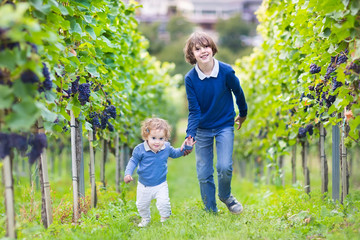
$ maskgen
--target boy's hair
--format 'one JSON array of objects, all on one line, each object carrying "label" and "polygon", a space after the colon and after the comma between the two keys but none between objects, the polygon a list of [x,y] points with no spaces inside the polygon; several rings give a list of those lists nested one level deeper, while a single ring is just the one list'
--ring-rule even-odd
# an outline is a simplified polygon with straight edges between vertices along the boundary
[{"label": "boy's hair", "polygon": [[183,50],[185,56],[185,60],[192,65],[196,64],[196,60],[194,54],[193,55],[193,50],[196,45],[203,47],[207,46],[211,47],[213,52],[213,57],[218,52],[217,47],[215,43],[211,37],[207,34],[204,32],[194,32],[194,33],[190,35]]},{"label": "boy's hair", "polygon": [[155,130],[157,129],[164,130],[165,135],[165,139],[166,141],[170,139],[171,133],[171,127],[166,120],[159,118],[149,118],[142,122],[141,133],[143,140],[146,140],[149,135],[151,130]]}]

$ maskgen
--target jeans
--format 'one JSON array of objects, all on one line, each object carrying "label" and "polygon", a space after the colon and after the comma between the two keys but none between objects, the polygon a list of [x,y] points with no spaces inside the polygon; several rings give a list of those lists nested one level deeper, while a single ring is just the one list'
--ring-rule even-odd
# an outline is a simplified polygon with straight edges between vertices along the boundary
[{"label": "jeans", "polygon": [[209,211],[217,212],[215,193],[216,191],[213,174],[214,173],[213,162],[213,149],[214,137],[216,142],[217,160],[216,166],[218,177],[218,195],[220,200],[224,201],[229,198],[231,193],[232,165],[232,157],[234,137],[234,127],[228,127],[220,129],[197,129],[195,150],[196,158],[197,175],[200,187],[201,195],[206,210]]}]

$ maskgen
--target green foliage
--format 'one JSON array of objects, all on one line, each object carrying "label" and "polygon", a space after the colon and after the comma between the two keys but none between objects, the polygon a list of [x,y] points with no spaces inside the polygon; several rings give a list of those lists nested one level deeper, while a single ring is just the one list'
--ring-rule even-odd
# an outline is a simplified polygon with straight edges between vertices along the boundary
[{"label": "green foliage", "polygon": [[[92,128],[92,120],[88,114],[95,112],[101,115],[107,106],[114,105],[117,109],[117,117],[108,121],[114,126],[115,130],[96,128],[98,137],[108,139],[113,136],[115,132],[119,133],[122,140],[131,146],[135,144],[139,131],[140,121],[157,113],[167,119],[168,115],[163,109],[167,109],[166,105],[170,104],[162,93],[171,83],[169,73],[174,66],[167,64],[161,64],[146,51],[147,43],[138,30],[138,24],[134,16],[137,5],[131,4],[125,5],[122,1],[100,0],[90,2],[86,1],[54,1],[40,0],[27,3],[16,3],[16,7],[10,4],[5,4],[0,7],[0,26],[2,30],[1,39],[6,49],[0,51],[0,68],[4,85],[0,85],[1,102],[0,107],[0,122],[5,122],[1,130],[11,132],[28,131],[40,116],[45,120],[45,127],[48,132],[66,134],[62,129],[67,129],[70,118],[69,111],[73,111],[75,115],[83,124],[85,131]],[[53,89],[41,93],[37,91],[39,84],[27,84],[20,80],[20,76],[25,70],[29,69],[43,82],[45,78],[42,73],[43,63],[48,67],[53,85]],[[79,93],[66,94],[77,77],[80,84],[89,82],[91,90],[89,101],[82,104],[79,100]],[[8,47],[15,42],[19,47]]]},{"label": "green foliage", "polygon": [[[355,117],[348,120],[350,127],[349,136],[358,142],[359,134],[359,74],[355,71],[349,71],[351,64],[359,64],[358,39],[360,34],[359,13],[360,6],[356,0],[345,1],[335,0],[318,1],[314,0],[300,0],[284,2],[265,0],[257,13],[260,23],[258,30],[264,40],[263,44],[254,50],[252,54],[237,61],[238,74],[248,102],[249,110],[248,118],[237,140],[244,152],[239,151],[240,156],[246,159],[259,155],[274,162],[278,157],[287,153],[292,145],[296,143],[300,126],[304,128],[309,124],[314,125],[314,136],[318,136],[319,132],[317,128],[321,121],[325,127],[344,122],[338,115],[351,110]],[[321,68],[321,72],[310,74],[310,64],[315,64]],[[335,64],[341,55],[346,55],[348,59],[344,63]],[[334,90],[334,76],[342,86]],[[326,72],[330,66],[335,69],[326,78]],[[329,96],[335,96],[336,100],[328,105]]]}]

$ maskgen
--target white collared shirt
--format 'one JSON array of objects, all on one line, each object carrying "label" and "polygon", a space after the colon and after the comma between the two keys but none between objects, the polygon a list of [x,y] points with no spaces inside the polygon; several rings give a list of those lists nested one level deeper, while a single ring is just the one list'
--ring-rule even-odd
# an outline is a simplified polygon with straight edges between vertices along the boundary
[{"label": "white collared shirt", "polygon": [[[148,144],[147,141],[144,141],[144,145],[145,151],[151,151],[155,153],[157,153],[153,151]],[[166,149],[165,148],[165,143],[160,150],[159,151]]]},{"label": "white collared shirt", "polygon": [[199,78],[202,80],[204,80],[206,78],[214,77],[215,79],[218,75],[219,71],[219,65],[218,60],[217,60],[214,58],[213,57],[214,61],[214,66],[210,75],[206,75],[202,72],[198,66],[198,64],[195,65],[195,69],[197,73]]}]

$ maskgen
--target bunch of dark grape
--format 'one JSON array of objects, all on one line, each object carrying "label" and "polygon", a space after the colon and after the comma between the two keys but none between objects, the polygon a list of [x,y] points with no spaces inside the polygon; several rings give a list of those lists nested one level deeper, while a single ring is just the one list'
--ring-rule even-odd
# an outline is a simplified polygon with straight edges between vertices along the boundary
[{"label": "bunch of dark grape", "polygon": [[310,66],[310,73],[313,74],[319,73],[321,71],[321,67],[317,66],[316,64],[312,63]]},{"label": "bunch of dark grape", "polygon": [[47,147],[47,139],[45,134],[41,133],[40,134],[36,134],[31,136],[29,140],[29,145],[31,146],[31,150],[28,154],[29,159],[29,163],[32,164],[34,163],[36,159],[38,159],[43,151],[43,149]]},{"label": "bunch of dark grape", "polygon": [[111,116],[110,115],[107,111],[106,108],[100,116],[101,122],[101,127],[99,128],[104,129],[107,127],[108,127],[109,131],[114,131],[114,126],[107,120],[109,120]]},{"label": "bunch of dark grape", "polygon": [[328,80],[333,72],[335,72],[336,68],[333,67],[332,64],[330,64],[327,69],[327,71],[324,77],[325,80]]},{"label": "bunch of dark grape", "polygon": [[30,142],[27,135],[22,135],[14,133],[1,133],[0,131],[0,159],[4,158],[10,154],[11,150],[12,149],[16,149],[24,156],[28,148],[28,145]]},{"label": "bunch of dark grape", "polygon": [[332,85],[333,83],[332,87],[332,91],[336,91],[335,90],[343,85],[342,82],[338,82],[337,79],[336,75],[335,77],[332,78]]},{"label": "bunch of dark grape", "polygon": [[1,133],[0,131],[0,159],[2,159],[9,155],[11,150],[11,149],[8,139],[8,135],[4,133]]},{"label": "bunch of dark grape", "polygon": [[114,130],[114,126],[112,124],[108,122],[108,127],[109,131],[113,132]]},{"label": "bunch of dark grape", "polygon": [[51,90],[52,88],[52,82],[50,77],[50,73],[48,68],[46,64],[42,62],[43,66],[42,72],[45,78],[45,81],[43,82],[43,86],[45,89],[46,90]]},{"label": "bunch of dark grape", "polygon": [[79,93],[78,100],[80,101],[81,105],[85,105],[89,100],[91,90],[90,92],[90,84],[88,83],[82,83],[84,84],[80,84],[78,88]]},{"label": "bunch of dark grape", "polygon": [[312,124],[308,124],[305,128],[301,127],[299,128],[298,132],[298,136],[299,138],[303,138],[306,137],[306,133],[308,132],[310,136],[313,134],[313,126]]},{"label": "bunch of dark grape", "polygon": [[348,57],[346,55],[348,54],[348,50],[346,47],[345,51],[341,52],[341,54],[340,55],[336,55],[335,60],[336,58],[336,65],[339,65],[346,62],[348,59]]},{"label": "bunch of dark grape", "polygon": [[2,41],[0,45],[0,51],[2,51],[6,49],[14,50],[12,49],[16,48],[20,48],[20,46],[19,42],[12,42],[7,39],[6,39]]},{"label": "bunch of dark grape", "polygon": [[313,133],[313,125],[312,124],[308,124],[305,128],[305,130],[309,133],[310,137]]},{"label": "bunch of dark grape", "polygon": [[33,71],[29,70],[25,70],[21,75],[21,79],[23,83],[31,83],[31,84],[39,82],[39,78],[38,77]]},{"label": "bunch of dark grape", "polygon": [[298,137],[301,138],[306,137],[306,132],[305,128],[301,127],[300,127],[298,131]]},{"label": "bunch of dark grape", "polygon": [[79,85],[79,81],[80,77],[78,75],[76,79],[77,80],[74,80],[71,84],[71,93],[73,97],[78,91]]},{"label": "bunch of dark grape", "polygon": [[335,102],[336,98],[336,96],[330,95],[329,94],[328,98],[325,99],[326,105],[328,108],[332,106],[331,105]]},{"label": "bunch of dark grape", "polygon": [[353,62],[352,62],[345,68],[348,70],[353,70],[355,73],[360,74],[360,65]]},{"label": "bunch of dark grape", "polygon": [[91,112],[89,115],[89,117],[91,120],[93,127],[93,129],[98,128],[102,127],[101,126],[101,124],[99,120],[98,113],[96,112]]},{"label": "bunch of dark grape", "polygon": [[101,123],[101,129],[105,129],[108,123],[109,115],[102,113],[104,114],[100,115]]},{"label": "bunch of dark grape", "polygon": [[106,107],[105,111],[107,111],[105,112],[111,116],[111,117],[115,119],[117,115],[116,112],[116,107],[112,105],[111,105],[107,107]]}]

